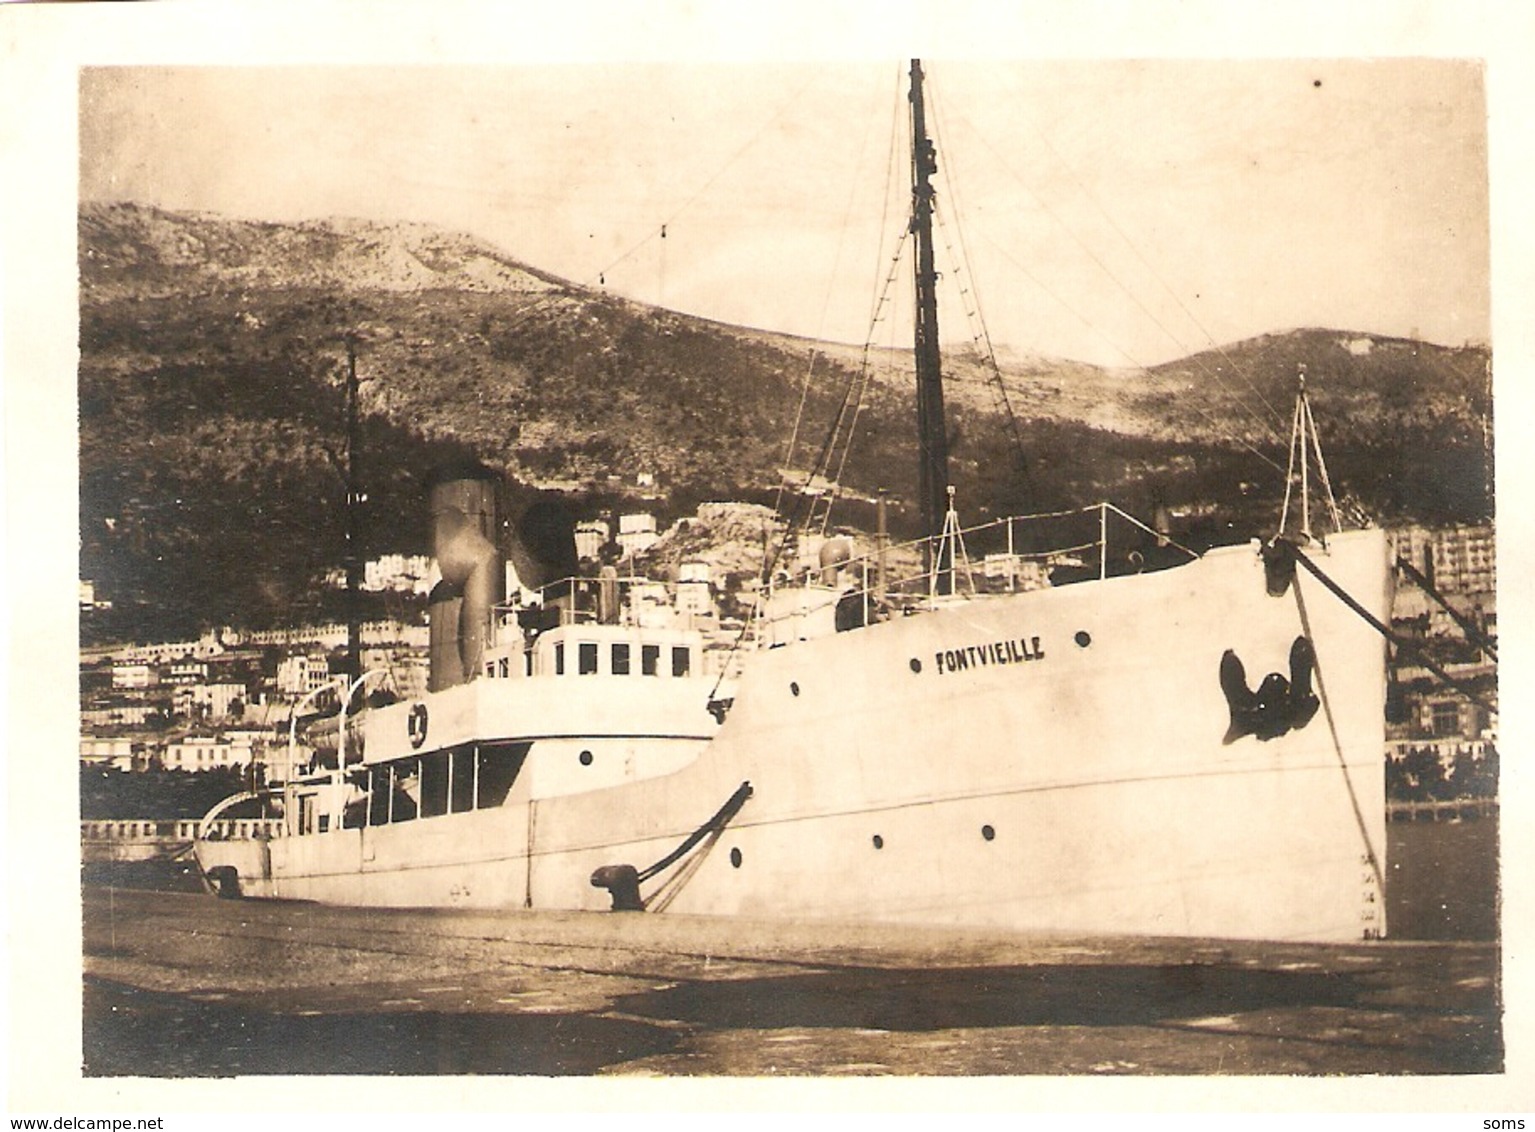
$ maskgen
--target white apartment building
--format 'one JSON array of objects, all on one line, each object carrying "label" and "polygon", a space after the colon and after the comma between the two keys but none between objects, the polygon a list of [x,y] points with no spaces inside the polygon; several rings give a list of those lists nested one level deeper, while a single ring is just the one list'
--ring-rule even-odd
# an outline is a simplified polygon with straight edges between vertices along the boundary
[{"label": "white apartment building", "polygon": [[209,672],[208,665],[200,660],[184,659],[171,663],[165,681],[174,685],[187,685],[206,682]]},{"label": "white apartment building", "polygon": [[137,726],[145,725],[151,713],[160,710],[152,705],[142,702],[125,702],[84,708],[80,711],[82,725],[96,727]]},{"label": "white apartment building", "polygon": [[174,710],[184,717],[203,715],[209,718],[220,719],[229,717],[236,702],[243,707],[248,704],[248,692],[245,684],[235,683],[187,685],[176,689],[173,701]]},{"label": "white apartment building", "polygon": [[1461,526],[1442,529],[1410,527],[1388,532],[1395,554],[1407,559],[1419,571],[1431,576],[1436,588],[1447,594],[1493,593],[1496,588],[1496,549],[1495,530],[1492,526],[1472,527]]},{"label": "white apartment building", "polygon": [[424,594],[429,593],[433,571],[433,561],[429,555],[406,555],[394,553],[364,563],[363,588],[370,591],[396,591]]},{"label": "white apartment building", "polygon": [[132,740],[125,738],[117,738],[81,736],[79,760],[83,764],[108,766],[119,770],[130,771],[134,769],[135,745]]},{"label": "white apartment building", "polygon": [[648,513],[634,513],[619,516],[619,531],[617,540],[626,556],[631,556],[645,552],[659,540],[656,517]]},{"label": "white apartment building", "polygon": [[714,612],[708,564],[700,562],[689,562],[680,564],[676,595],[676,608],[679,613],[706,615]]},{"label": "white apartment building", "polygon": [[146,662],[121,661],[114,664],[112,670],[113,689],[132,690],[140,690],[158,686],[160,679],[158,670]]},{"label": "white apartment building", "polygon": [[279,663],[276,680],[278,691],[291,696],[303,696],[315,691],[329,683],[333,683],[335,679],[330,670],[328,658],[322,653],[290,655]]},{"label": "white apartment building", "polygon": [[195,772],[238,765],[248,767],[255,757],[255,749],[248,737],[236,739],[204,737],[189,738],[168,743],[161,757],[165,768]]},{"label": "white apartment building", "polygon": [[607,523],[600,520],[579,521],[575,526],[574,537],[577,559],[598,559],[601,549],[610,540],[610,531]]}]

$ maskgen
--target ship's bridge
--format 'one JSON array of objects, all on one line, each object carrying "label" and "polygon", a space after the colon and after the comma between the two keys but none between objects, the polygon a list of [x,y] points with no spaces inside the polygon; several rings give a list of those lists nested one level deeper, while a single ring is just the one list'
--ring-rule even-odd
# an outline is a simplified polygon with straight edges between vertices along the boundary
[{"label": "ship's bridge", "polygon": [[486,650],[483,675],[489,679],[506,679],[519,677],[586,676],[675,679],[702,678],[702,637],[696,630],[575,622],[542,631],[526,647],[519,641],[496,645]]}]

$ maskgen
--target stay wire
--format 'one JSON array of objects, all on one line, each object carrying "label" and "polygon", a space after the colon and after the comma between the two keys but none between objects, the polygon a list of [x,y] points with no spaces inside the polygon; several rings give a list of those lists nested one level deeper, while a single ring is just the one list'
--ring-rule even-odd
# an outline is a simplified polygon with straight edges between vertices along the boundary
[{"label": "stay wire", "polygon": [[[830,307],[832,291],[835,286],[853,210],[858,180],[856,170],[861,164],[873,130],[874,115],[869,115],[869,124],[859,145],[854,165],[855,175],[850,178],[847,200],[844,206],[835,261],[828,278],[821,309],[821,324],[824,328],[826,314]],[[818,352],[813,346],[791,434],[785,453],[784,468],[786,473],[793,469],[793,458],[808,402]],[[879,231],[881,245],[888,211],[890,167],[893,160],[899,118],[893,117],[886,163],[886,187]],[[779,514],[787,476],[780,476],[775,495],[774,511]],[[876,253],[883,256],[882,246]],[[819,330],[816,335],[817,340],[822,336]]]},{"label": "stay wire", "polygon": [[[1268,427],[1276,430],[1282,421],[1279,413],[1247,375],[1241,369],[1166,280],[1147,259],[1116,220],[1042,131],[1036,131],[1038,138],[1066,172],[1083,197],[1091,203],[1136,258],[1146,269],[1183,313],[1256,396],[1269,415]],[[1169,338],[1185,350],[1187,346],[1168,330]]]},{"label": "stay wire", "polygon": [[[955,179],[950,172],[954,166],[953,156],[940,147],[938,151],[945,154],[940,166],[950,209],[935,209],[960,294],[973,344],[982,355],[996,396],[1009,426],[1016,453],[1021,460],[1025,453],[1020,427],[1007,392],[983,310],[977,278],[974,273]],[[937,136],[942,139],[948,138],[947,108],[938,87],[933,85],[931,99]],[[953,227],[959,243],[958,257],[947,240],[948,226],[943,220],[950,210],[953,215]]]},{"label": "stay wire", "polygon": [[[754,133],[729,156],[723,164],[661,221],[630,247],[584,280],[576,281],[577,286],[587,288],[600,285],[610,271],[635,256],[654,240],[663,238],[667,229],[696,202],[747,152],[786,115],[819,76],[811,74]],[[561,297],[562,289],[547,294],[514,312],[514,321],[509,328],[515,331],[536,313]]]},{"label": "stay wire", "polygon": [[[980,132],[970,120],[962,116],[963,120],[977,139],[992,155],[996,160],[998,167],[1005,171],[1098,268],[1140,311],[1154,325],[1172,342],[1187,351],[1188,346],[1153,312],[1145,304],[1113,270],[1077,233],[1053,208],[1038,195],[984,134]],[[1278,437],[1277,426],[1252,409],[1245,401],[1220,375],[1219,370],[1212,370],[1202,361],[1197,361],[1198,365],[1207,376],[1231,393],[1237,405],[1259,422],[1265,432]],[[1059,300],[1052,290],[1031,274],[1030,278],[1054,298]],[[1134,246],[1110,217],[1109,222],[1134,251]],[[1057,159],[1062,160],[1046,139],[1045,145]],[[1062,162],[1068,173],[1076,180],[1075,171]],[[1272,417],[1278,417],[1265,399],[1264,403]],[[1128,358],[1130,354],[1116,345],[1116,350]],[[1133,360],[1134,364],[1150,373],[1150,369]],[[1094,198],[1093,203],[1101,212],[1102,208]],[[1159,278],[1163,286],[1168,285]],[[1209,334],[1201,327],[1202,332]]]}]

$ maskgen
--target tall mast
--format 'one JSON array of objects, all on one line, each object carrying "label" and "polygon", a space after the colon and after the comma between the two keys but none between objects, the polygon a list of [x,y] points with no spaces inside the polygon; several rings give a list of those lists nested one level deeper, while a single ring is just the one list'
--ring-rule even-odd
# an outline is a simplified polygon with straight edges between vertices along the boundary
[{"label": "tall mast", "polygon": [[359,421],[358,416],[357,337],[354,332],[348,332],[345,339],[347,354],[347,369],[345,393],[346,422],[344,540],[347,595],[348,647],[345,671],[352,680],[360,679],[363,669],[361,655],[360,592],[363,575],[357,526],[358,489],[355,466],[355,452],[358,446]]},{"label": "tall mast", "polygon": [[[921,453],[919,486],[924,532],[928,540],[928,568],[938,573],[938,593],[952,593],[952,553],[941,539],[949,504],[947,439],[942,387],[932,224],[934,193],[929,177],[937,170],[936,151],[926,132],[920,60],[912,59],[910,75],[912,192],[911,231],[916,241],[915,278],[916,307],[914,348],[917,382],[917,423]],[[936,548],[938,561],[931,560]]]}]

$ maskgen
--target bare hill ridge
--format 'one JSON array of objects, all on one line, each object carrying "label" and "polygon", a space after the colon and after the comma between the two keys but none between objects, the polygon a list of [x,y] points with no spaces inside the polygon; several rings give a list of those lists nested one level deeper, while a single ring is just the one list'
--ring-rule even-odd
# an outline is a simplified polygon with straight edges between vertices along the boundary
[{"label": "bare hill ridge", "polygon": [[342,219],[288,224],[233,219],[206,213],[178,213],[129,204],[89,204],[81,207],[81,286],[102,297],[118,293],[140,297],[187,292],[194,285],[218,289],[319,288],[405,293],[447,289],[478,293],[539,294],[559,285],[560,281],[517,262],[475,238],[421,224]]}]

